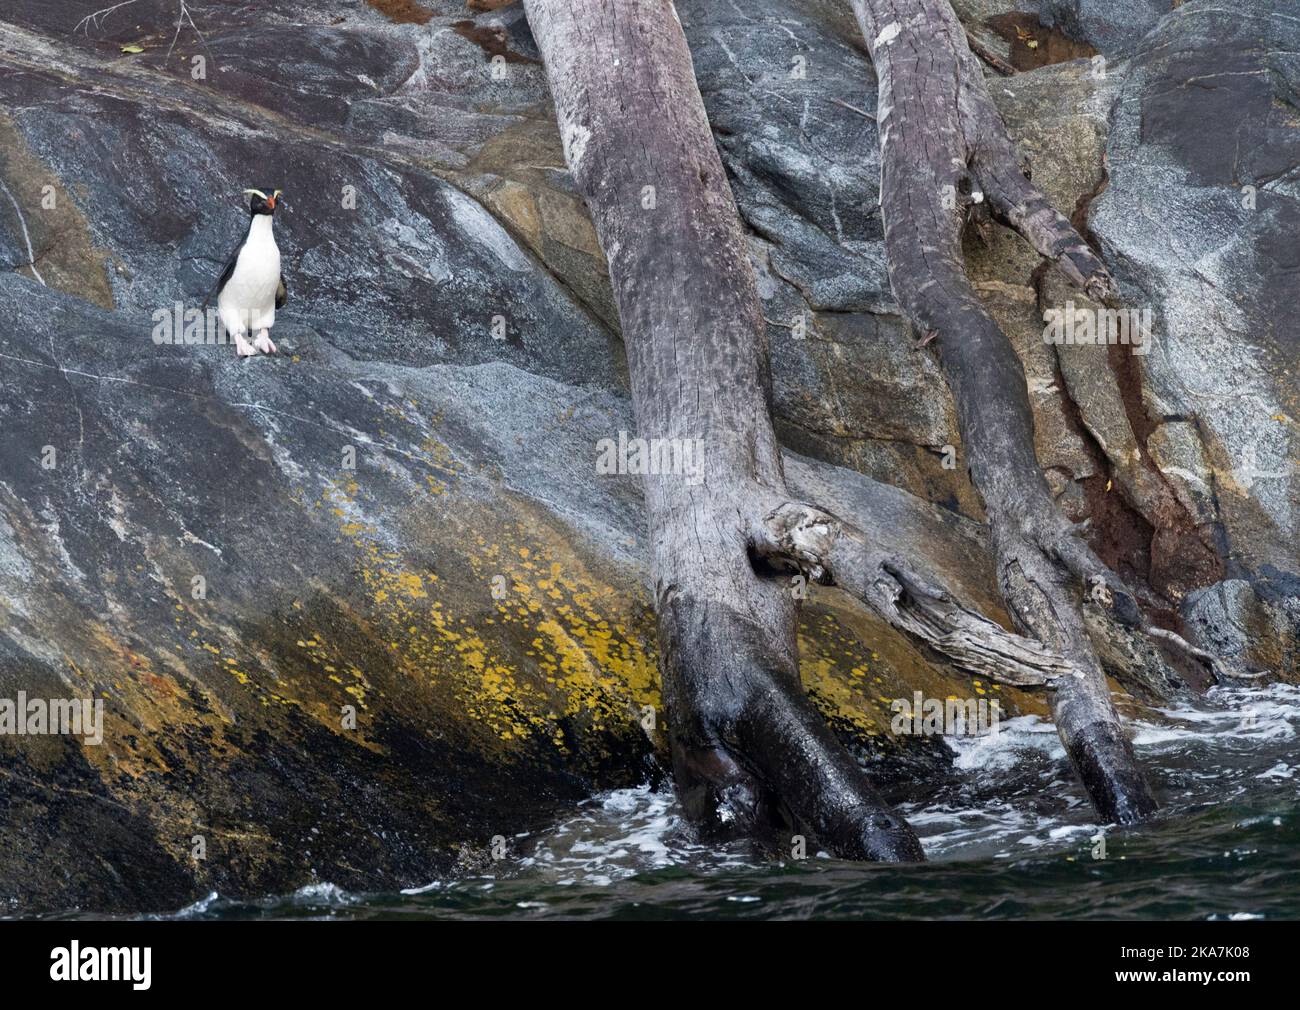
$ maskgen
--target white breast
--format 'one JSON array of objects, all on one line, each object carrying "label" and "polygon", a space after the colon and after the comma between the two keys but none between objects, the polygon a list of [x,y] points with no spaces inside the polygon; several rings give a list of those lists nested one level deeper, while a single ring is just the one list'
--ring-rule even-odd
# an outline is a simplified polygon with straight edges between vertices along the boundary
[{"label": "white breast", "polygon": [[218,313],[228,333],[255,332],[275,325],[275,298],[280,279],[280,254],[274,239],[271,215],[255,215],[252,220],[250,231],[230,278],[218,297]]}]

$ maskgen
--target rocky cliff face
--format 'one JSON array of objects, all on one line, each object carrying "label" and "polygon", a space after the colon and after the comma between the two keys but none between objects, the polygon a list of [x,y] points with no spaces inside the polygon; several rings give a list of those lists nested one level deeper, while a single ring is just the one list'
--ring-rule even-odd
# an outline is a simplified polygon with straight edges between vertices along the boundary
[{"label": "rocky cliff face", "polygon": [[[596,475],[596,442],[633,428],[615,316],[595,235],[568,182],[537,55],[518,7],[488,3],[205,4],[174,43],[175,4],[150,0],[83,22],[97,3],[17,0],[0,27],[0,697],[102,699],[105,740],[0,736],[0,892],[14,908],[174,908],[210,890],[256,894],[325,879],[356,890],[423,883],[595,790],[654,777],[663,740],[637,478]],[[1179,624],[1284,676],[1296,671],[1296,351],[1297,25],[1248,0],[1229,16],[1193,0],[1151,27],[1022,7],[1115,59],[1049,65],[995,84],[1007,118],[1058,204],[1087,218],[1133,301],[1154,309],[1152,352],[1044,344],[1041,310],[1071,297],[1010,234],[971,246],[972,273],[1022,353],[1038,414],[1039,455],[1072,513],[1093,519],[1099,546]],[[677,3],[752,246],[773,347],[775,407],[794,482],[928,565],[990,615],[999,613],[948,395],[931,356],[898,319],[883,269],[873,75],[845,3],[728,4]],[[810,600],[801,637],[805,685],[883,781],[942,752],[885,745],[890,698],[971,689],[828,591]],[[251,184],[287,191],[276,225],[291,296],[275,332],[282,356],[238,362],[230,346],[185,342],[183,310],[198,306],[244,224],[237,193]],[[985,20],[1009,8],[959,3],[976,37],[1011,54]],[[1037,699],[1002,690],[1011,709],[1040,710]],[[1207,121],[1236,140],[1206,143]]]},{"label": "rocky cliff face", "polygon": [[[1165,486],[1164,506],[1153,493],[1147,513],[1156,527],[1152,563],[1161,563],[1163,514],[1180,513],[1182,522],[1213,529],[1222,577],[1189,594],[1184,613],[1224,651],[1248,655],[1257,665],[1295,670],[1300,542],[1300,437],[1297,360],[1300,350],[1300,72],[1295,43],[1300,22],[1271,3],[1254,2],[1226,10],[1207,3],[1185,3],[1137,46],[1114,105],[1108,154],[1110,184],[1093,205],[1092,226],[1134,303],[1150,306],[1157,321],[1152,351],[1141,362],[1129,412],[1148,452],[1140,462]],[[1187,557],[1174,550],[1174,566]]]}]

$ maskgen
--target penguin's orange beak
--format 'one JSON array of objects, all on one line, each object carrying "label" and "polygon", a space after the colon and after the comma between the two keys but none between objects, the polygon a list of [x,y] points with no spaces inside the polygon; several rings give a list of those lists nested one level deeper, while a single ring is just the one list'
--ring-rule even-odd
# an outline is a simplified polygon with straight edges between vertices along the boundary
[{"label": "penguin's orange beak", "polygon": [[277,195],[273,194],[267,198],[267,204],[269,209],[274,210],[276,205]]}]

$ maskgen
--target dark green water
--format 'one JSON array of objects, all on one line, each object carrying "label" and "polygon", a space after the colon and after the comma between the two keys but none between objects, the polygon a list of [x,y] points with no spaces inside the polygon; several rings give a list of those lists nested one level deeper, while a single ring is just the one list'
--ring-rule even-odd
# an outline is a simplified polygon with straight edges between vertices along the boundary
[{"label": "dark green water", "polygon": [[996,736],[959,742],[951,781],[925,803],[901,808],[923,837],[931,863],[906,868],[849,864],[823,858],[757,864],[747,848],[711,849],[692,842],[668,795],[630,789],[598,797],[546,832],[514,840],[529,856],[506,873],[438,881],[408,894],[351,895],[325,883],[257,903],[232,903],[214,896],[179,914],[186,918],[807,918],[1300,918],[1300,762],[1296,756],[1300,687],[1275,685],[1259,689],[1215,690],[1203,704],[1167,710],[1137,723],[1135,745],[1166,806],[1160,819],[1135,830],[1107,829],[1101,859],[1091,809],[1072,777],[1052,727],[1034,718],[1010,720]]}]

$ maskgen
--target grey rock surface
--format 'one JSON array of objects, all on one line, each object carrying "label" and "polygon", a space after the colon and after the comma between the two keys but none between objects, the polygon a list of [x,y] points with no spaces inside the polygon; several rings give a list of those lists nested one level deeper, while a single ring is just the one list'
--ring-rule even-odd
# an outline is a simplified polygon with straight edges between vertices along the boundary
[{"label": "grey rock surface", "polygon": [[[1202,0],[1190,0],[1166,17],[1132,57],[1115,103],[1107,152],[1109,184],[1092,206],[1092,227],[1133,304],[1151,308],[1155,320],[1153,349],[1140,359],[1142,409],[1150,429],[1146,443],[1162,478],[1191,511],[1215,523],[1228,576],[1261,585],[1265,598],[1277,599],[1277,573],[1300,573],[1300,419],[1300,380],[1295,367],[1300,348],[1300,120],[1300,21],[1266,0],[1248,0],[1229,9]],[[1293,609],[1279,641],[1255,642],[1265,666],[1294,666],[1297,635]]]}]

